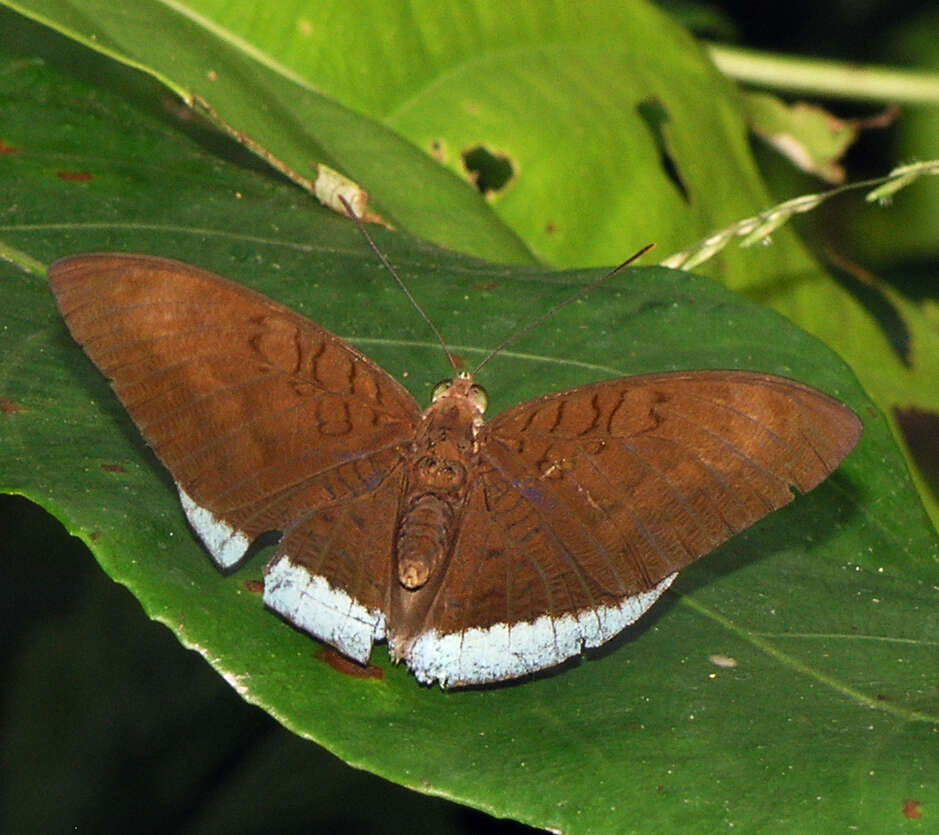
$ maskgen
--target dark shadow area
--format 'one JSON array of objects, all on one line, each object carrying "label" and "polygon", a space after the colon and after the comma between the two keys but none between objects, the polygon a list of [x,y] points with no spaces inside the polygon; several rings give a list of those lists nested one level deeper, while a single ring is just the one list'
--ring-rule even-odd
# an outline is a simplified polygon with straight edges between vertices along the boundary
[{"label": "dark shadow area", "polygon": [[0,831],[10,832],[259,833],[492,833],[510,835],[536,831],[512,821],[501,821],[441,799],[424,796],[348,766],[323,749],[286,731],[264,712],[248,704],[195,653],[183,649],[170,631],[145,616],[136,599],[102,572],[87,549],[41,508],[21,497],[0,495],[0,515],[5,573],[0,602],[5,640],[0,695]]},{"label": "dark shadow area", "polygon": [[930,491],[939,501],[939,416],[934,412],[912,407],[895,407],[893,411],[911,453]]}]

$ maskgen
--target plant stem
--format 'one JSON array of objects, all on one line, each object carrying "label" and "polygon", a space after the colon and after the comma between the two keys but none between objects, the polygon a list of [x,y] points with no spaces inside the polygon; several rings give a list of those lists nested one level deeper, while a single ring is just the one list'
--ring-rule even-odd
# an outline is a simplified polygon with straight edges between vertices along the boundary
[{"label": "plant stem", "polygon": [[736,80],[759,86],[792,92],[807,93],[833,98],[898,103],[939,103],[939,74],[934,72],[914,71],[892,67],[853,64],[844,62],[778,55],[709,43],[707,48],[713,61],[722,72]]}]

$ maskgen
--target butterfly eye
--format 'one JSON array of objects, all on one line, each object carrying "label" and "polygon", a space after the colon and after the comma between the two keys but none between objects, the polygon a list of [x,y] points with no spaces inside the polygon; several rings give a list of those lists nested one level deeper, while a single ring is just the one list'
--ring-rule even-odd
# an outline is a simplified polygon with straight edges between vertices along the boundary
[{"label": "butterfly eye", "polygon": [[488,406],[488,395],[486,391],[483,387],[473,384],[469,390],[469,399],[478,409],[480,413],[484,413]]},{"label": "butterfly eye", "polygon": [[452,385],[452,380],[447,379],[439,382],[434,386],[432,393],[432,402],[435,402],[447,393],[450,389]]}]

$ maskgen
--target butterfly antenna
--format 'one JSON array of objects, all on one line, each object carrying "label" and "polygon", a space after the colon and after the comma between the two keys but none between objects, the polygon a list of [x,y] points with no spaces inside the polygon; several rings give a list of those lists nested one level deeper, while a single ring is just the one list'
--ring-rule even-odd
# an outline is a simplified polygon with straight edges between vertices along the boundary
[{"label": "butterfly antenna", "polygon": [[416,310],[432,331],[443,349],[453,370],[460,371],[459,367],[454,356],[447,345],[441,333],[419,303],[387,257],[374,241],[361,218],[357,214],[345,197],[340,194],[338,196],[348,215],[356,224],[361,233],[382,264],[388,271]]},{"label": "butterfly antenna", "polygon": [[510,334],[478,364],[472,372],[472,376],[476,376],[484,366],[490,362],[495,356],[529,332],[556,314],[564,308],[582,298],[602,284],[625,269],[655,247],[655,243],[651,243],[641,249],[621,264],[587,286],[571,297],[555,306],[527,325]]}]

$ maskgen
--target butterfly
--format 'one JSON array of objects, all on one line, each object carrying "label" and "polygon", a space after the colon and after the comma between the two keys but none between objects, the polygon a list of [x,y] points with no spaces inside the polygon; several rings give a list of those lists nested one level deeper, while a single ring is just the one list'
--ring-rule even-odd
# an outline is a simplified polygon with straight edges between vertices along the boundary
[{"label": "butterfly", "polygon": [[589,384],[522,403],[485,422],[486,392],[465,372],[437,386],[426,411],[388,372],[332,332],[263,295],[202,269],[158,257],[105,253],[67,257],[51,265],[48,279],[71,334],[105,376],[150,446],[172,475],[190,524],[220,568],[236,566],[259,535],[276,530],[282,536],[264,575],[264,602],[272,611],[358,662],[367,662],[375,641],[386,640],[392,657],[405,662],[420,682],[451,686],[490,683],[540,671],[604,643],[646,612],[686,566],[825,479],[859,442],[863,425],[848,407],[816,389],[782,377],[748,371],[697,371],[650,374]]}]

